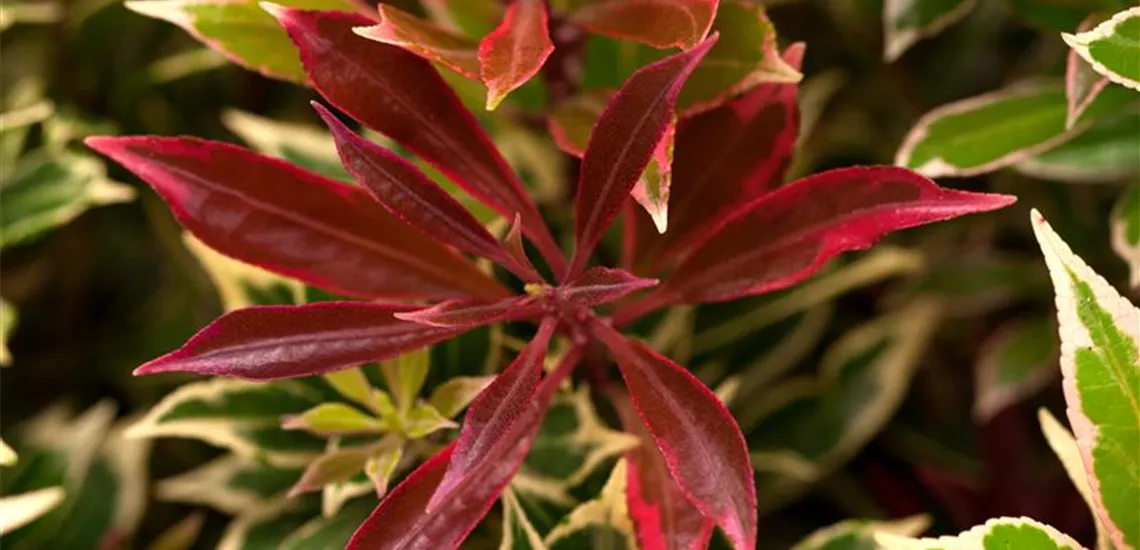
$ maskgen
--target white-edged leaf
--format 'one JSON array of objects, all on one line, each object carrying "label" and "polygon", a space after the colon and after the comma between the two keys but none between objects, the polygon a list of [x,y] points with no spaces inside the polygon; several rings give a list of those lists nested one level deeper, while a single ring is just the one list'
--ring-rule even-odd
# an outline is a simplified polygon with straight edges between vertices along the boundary
[{"label": "white-edged leaf", "polygon": [[900,57],[904,52],[921,39],[934,36],[968,15],[978,0],[885,0],[883,11],[884,45],[884,61],[892,62]]},{"label": "white-edged leaf", "polygon": [[1129,270],[1129,283],[1132,288],[1140,288],[1140,184],[1133,184],[1121,194],[1111,214],[1110,228],[1112,249],[1127,263]]},{"label": "white-edged leaf", "polygon": [[1140,90],[1140,7],[1134,7],[1115,14],[1112,18],[1088,31],[1076,34],[1061,34],[1064,41],[1098,72],[1113,82],[1135,90]]},{"label": "white-edged leaf", "polygon": [[1042,431],[1048,444],[1060,461],[1074,486],[1093,514],[1097,529],[1097,550],[1112,550],[1111,542],[1102,522],[1096,517],[1095,506],[1091,488],[1081,460],[1080,450],[1072,433],[1057,420],[1047,409],[1042,408],[1037,412]]}]

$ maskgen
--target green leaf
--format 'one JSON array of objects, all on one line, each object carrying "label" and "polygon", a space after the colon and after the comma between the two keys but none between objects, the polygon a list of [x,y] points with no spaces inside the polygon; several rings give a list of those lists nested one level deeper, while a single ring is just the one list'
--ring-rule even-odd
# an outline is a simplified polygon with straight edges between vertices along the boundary
[{"label": "green leaf", "polygon": [[1139,99],[1135,94],[1123,89],[1111,87],[1102,92],[1084,112],[1073,130],[1066,131],[1067,103],[1064,89],[1060,83],[1046,82],[1017,85],[939,107],[925,114],[909,132],[896,156],[895,163],[915,170],[929,177],[978,175],[1009,166],[1071,139],[1088,127],[1082,123],[1110,114],[1115,114],[1123,107]]},{"label": "green leaf", "polygon": [[445,417],[431,405],[425,404],[418,404],[403,417],[402,428],[405,435],[411,439],[420,439],[439,430],[458,428],[458,424]]},{"label": "green leaf", "polygon": [[381,420],[363,413],[359,409],[343,403],[323,403],[298,415],[283,417],[281,424],[282,428],[291,430],[296,429],[306,430],[315,434],[329,436],[379,432],[389,429],[389,425]]},{"label": "green leaf", "polygon": [[1083,550],[1079,544],[1068,536],[1049,526],[1027,518],[998,518],[953,537],[917,539],[884,533],[876,535],[875,540],[886,550],[948,550],[952,549],[973,550]]},{"label": "green leaf", "polygon": [[375,412],[379,412],[375,398],[374,388],[361,368],[357,367],[334,372],[323,375],[324,379],[337,390],[339,394],[362,406],[369,408]]},{"label": "green leaf", "polygon": [[190,550],[201,533],[206,517],[203,513],[199,512],[186,516],[181,520],[158,535],[151,544],[147,546],[147,550]]},{"label": "green leaf", "polygon": [[884,45],[884,61],[891,62],[897,59],[912,45],[922,39],[936,35],[968,15],[978,0],[885,0],[883,9]]},{"label": "green leaf", "polygon": [[376,505],[375,499],[360,499],[347,506],[334,516],[327,518],[316,518],[308,521],[282,541],[277,550],[325,550],[335,548],[344,548],[357,528],[361,524]]},{"label": "green leaf", "polygon": [[[125,2],[126,7],[140,14],[167,21],[180,27],[208,46],[227,56],[236,63],[266,76],[303,84],[307,80],[296,49],[281,26],[253,0],[137,0]],[[278,3],[286,7],[329,10],[355,11],[356,7],[346,0],[285,0]]]},{"label": "green leaf", "polygon": [[372,483],[376,494],[382,496],[387,493],[390,480],[395,473],[403,455],[403,448],[398,445],[392,445],[373,454],[365,464],[365,473]]},{"label": "green leaf", "polygon": [[1065,182],[1114,182],[1140,172],[1140,112],[1132,111],[1098,121],[1086,131],[1061,144],[1018,162],[1014,167],[1020,172],[1041,179]]},{"label": "green leaf", "polygon": [[222,113],[222,123],[229,130],[254,149],[334,179],[349,182],[355,181],[341,164],[334,141],[326,129],[315,125],[282,122],[236,110],[230,110]]},{"label": "green leaf", "polygon": [[1140,516],[1136,512],[1136,504],[1140,499],[1140,428],[1140,311],[1099,276],[1064,243],[1039,213],[1033,211],[1032,220],[1034,231],[1044,254],[1055,289],[1062,345],[1061,365],[1069,414],[1097,505],[1096,514],[1105,524],[1116,547],[1121,550],[1140,548]]},{"label": "green leaf", "polygon": [[547,548],[541,537],[527,516],[514,491],[509,487],[504,490],[500,500],[503,508],[503,520],[502,529],[503,537],[498,550],[546,550]]},{"label": "green leaf", "polygon": [[1140,90],[1140,7],[1135,7],[1115,14],[1107,21],[1088,31],[1076,34],[1062,33],[1063,40],[1098,72],[1113,82],[1135,90]]},{"label": "green leaf", "polygon": [[66,224],[90,207],[133,200],[135,193],[133,188],[107,179],[103,163],[92,156],[65,151],[42,150],[23,159],[11,179],[0,183],[0,201],[4,206],[0,221],[0,247],[5,247],[31,239],[50,229]]},{"label": "green leaf", "polygon": [[549,408],[524,464],[524,468],[529,474],[548,480],[554,485],[567,490],[580,484],[601,466],[638,444],[638,438],[630,434],[608,428],[599,417],[586,388],[582,386],[573,392],[558,394]]},{"label": "green leaf", "polygon": [[418,395],[423,386],[430,368],[431,353],[429,348],[414,351],[381,363],[381,370],[389,390],[401,415],[408,413],[415,403]]},{"label": "green leaf", "polygon": [[227,454],[190,471],[163,480],[156,486],[156,495],[160,500],[204,505],[229,514],[236,514],[268,504],[285,493],[302,474],[301,468],[279,468],[233,454]]},{"label": "green leaf", "polygon": [[289,497],[295,497],[304,493],[318,490],[327,485],[346,482],[364,470],[366,464],[369,459],[377,450],[377,445],[362,445],[352,447],[332,448],[309,464],[305,469],[300,478],[289,490]]},{"label": "green leaf", "polygon": [[616,550],[634,550],[638,548],[632,522],[628,514],[625,494],[626,484],[626,464],[624,459],[618,461],[598,498],[584,503],[576,508],[547,535],[544,542],[550,550],[571,550],[583,548],[604,548]]},{"label": "green leaf", "polygon": [[215,287],[222,304],[223,310],[227,312],[254,305],[291,305],[303,303],[304,285],[296,280],[283,277],[257,267],[235,260],[215,251],[186,231],[183,235],[183,243],[200,264]]},{"label": "green leaf", "polygon": [[1030,396],[1046,386],[1055,377],[1059,346],[1055,324],[1048,320],[1034,317],[1004,324],[988,338],[981,348],[976,377],[974,416],[981,423],[987,422],[1005,408]]},{"label": "green leaf", "polygon": [[925,516],[914,516],[908,518],[887,522],[879,522],[863,520],[849,520],[818,530],[792,548],[792,550],[878,550],[874,537],[877,532],[905,536],[916,536],[928,528],[931,519]]},{"label": "green leaf", "polygon": [[939,306],[934,300],[919,300],[892,314],[852,330],[829,349],[822,360],[819,378],[795,378],[778,385],[762,398],[770,407],[756,428],[746,434],[757,471],[757,491],[760,510],[772,510],[801,495],[809,485],[845,463],[869,442],[894,414],[903,399],[919,360],[937,325]]},{"label": "green leaf", "polygon": [[1112,550],[1111,544],[1108,533],[1103,523],[1096,516],[1096,507],[1088,477],[1085,473],[1078,445],[1071,432],[1067,429],[1047,410],[1042,407],[1038,415],[1042,430],[1047,442],[1062,464],[1068,476],[1087,505],[1095,520],[1097,531],[1097,542],[1096,549],[1101,550]]},{"label": "green leaf", "polygon": [[14,329],[15,329],[18,316],[15,307],[0,297],[0,367],[11,365],[12,357],[8,345],[8,341]]},{"label": "green leaf", "polygon": [[453,377],[434,389],[427,403],[436,410],[443,418],[453,418],[461,411],[468,406],[473,399],[494,380],[494,376],[482,376],[478,377]]},{"label": "green leaf", "polygon": [[[1111,239],[1113,250],[1128,264],[1130,277],[1130,285],[1134,288],[1140,288],[1140,184],[1133,184],[1121,194],[1111,214]],[[1136,143],[1139,151],[1140,143]]]}]

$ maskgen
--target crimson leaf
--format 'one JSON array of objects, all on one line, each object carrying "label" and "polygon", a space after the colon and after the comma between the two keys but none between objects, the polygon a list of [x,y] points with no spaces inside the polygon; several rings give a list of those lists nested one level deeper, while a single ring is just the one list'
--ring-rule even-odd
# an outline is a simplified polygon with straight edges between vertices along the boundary
[{"label": "crimson leaf", "polygon": [[492,323],[530,318],[542,315],[542,307],[533,296],[522,296],[498,300],[458,300],[446,301],[420,310],[398,313],[394,315],[399,319],[437,327],[471,328]]},{"label": "crimson leaf", "polygon": [[659,282],[655,279],[650,279],[638,277],[622,269],[595,267],[587,270],[584,274],[561,289],[563,296],[586,306],[591,307],[617,300],[631,293],[654,286]]},{"label": "crimson leaf", "polygon": [[461,256],[425,237],[408,231],[407,226],[378,206],[364,190],[313,174],[290,164],[228,144],[191,138],[138,137],[90,137],[85,143],[129,169],[163,196],[180,223],[208,246],[226,255],[340,294],[366,298],[407,298],[502,297],[507,291]]},{"label": "crimson leaf", "polygon": [[179,349],[146,363],[135,371],[136,375],[166,372],[188,372],[253,380],[271,380],[320,374],[399,355],[458,335],[465,330],[431,327],[398,319],[393,314],[411,310],[415,306],[353,302],[323,302],[298,306],[259,306],[233,311],[214,321],[191,338]]}]

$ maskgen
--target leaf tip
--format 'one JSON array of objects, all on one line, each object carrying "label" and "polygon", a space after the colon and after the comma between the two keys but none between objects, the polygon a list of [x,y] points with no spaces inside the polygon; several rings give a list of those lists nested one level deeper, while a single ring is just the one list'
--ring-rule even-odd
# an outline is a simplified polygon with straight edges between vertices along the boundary
[{"label": "leaf tip", "polygon": [[291,10],[285,6],[271,2],[259,2],[258,5],[261,9],[269,14],[283,24],[289,17]]}]

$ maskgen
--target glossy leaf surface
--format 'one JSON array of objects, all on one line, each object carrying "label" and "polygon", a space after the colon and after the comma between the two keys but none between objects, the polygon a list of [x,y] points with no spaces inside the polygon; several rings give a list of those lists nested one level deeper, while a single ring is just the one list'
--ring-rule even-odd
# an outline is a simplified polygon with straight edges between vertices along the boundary
[{"label": "glossy leaf surface", "polygon": [[227,144],[190,138],[124,137],[120,138],[90,138],[87,144],[128,168],[162,195],[181,224],[206,244],[223,254],[337,293],[362,297],[400,297],[441,298],[465,296],[501,296],[506,291],[466,260],[425,237],[409,232],[406,226],[374,202],[364,190],[320,177],[291,165]]},{"label": "glossy leaf surface", "polygon": [[1076,34],[1062,34],[1064,41],[1099,73],[1113,82],[1135,90],[1140,90],[1140,7],[1134,7],[1116,14],[1107,21],[1088,31]]},{"label": "glossy leaf surface", "polygon": [[355,29],[356,33],[365,38],[405,49],[427,59],[438,63],[468,78],[479,79],[480,62],[477,53],[478,44],[469,38],[441,27],[430,21],[421,19],[391,5],[382,4],[378,6],[380,21],[377,25]]},{"label": "glossy leaf surface", "polygon": [[509,93],[525,83],[537,74],[554,49],[549,35],[548,18],[545,2],[541,0],[516,0],[507,6],[506,12],[500,25],[480,42],[478,49],[480,75],[488,90],[486,106],[487,110],[494,110]]},{"label": "glossy leaf surface", "polygon": [[710,29],[717,10],[718,0],[594,0],[584,4],[570,14],[570,20],[593,32],[613,37],[637,41],[658,48],[674,48],[690,49],[703,41]]},{"label": "glossy leaf surface", "polygon": [[136,374],[150,374],[162,372],[190,372],[255,380],[268,380],[318,374],[395,356],[454,336],[458,330],[436,328],[397,319],[392,314],[412,310],[413,306],[346,302],[326,302],[301,306],[263,306],[234,311],[219,318],[190,339],[183,347],[137,368]]}]

